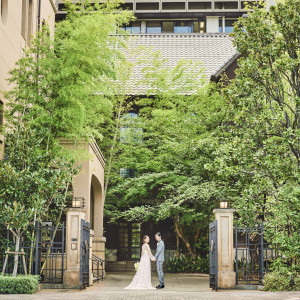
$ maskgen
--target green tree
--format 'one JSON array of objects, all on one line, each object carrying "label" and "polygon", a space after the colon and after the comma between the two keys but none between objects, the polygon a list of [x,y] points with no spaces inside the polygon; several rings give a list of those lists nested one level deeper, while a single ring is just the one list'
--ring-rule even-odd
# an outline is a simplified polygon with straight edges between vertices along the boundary
[{"label": "green tree", "polygon": [[[299,214],[300,196],[299,176],[300,156],[299,132],[300,76],[300,25],[300,1],[288,0],[271,7],[270,11],[255,8],[248,18],[240,19],[236,24],[232,35],[238,50],[242,56],[239,60],[239,67],[235,81],[230,85],[227,91],[227,98],[230,104],[229,109],[230,113],[224,126],[227,134],[220,144],[214,166],[209,166],[210,171],[218,172],[224,180],[224,184],[230,185],[235,192],[233,204],[237,211],[240,223],[251,227],[261,221],[265,221],[266,235],[270,234],[269,240],[278,246],[286,256],[295,261],[299,256],[300,241],[299,237],[300,221]],[[277,227],[276,233],[272,227]]]},{"label": "green tree", "polygon": [[[96,11],[92,11],[88,1],[84,1],[85,8],[79,4],[73,4],[68,1],[68,12],[66,20],[56,24],[55,41],[52,40],[48,27],[44,26],[33,41],[31,49],[24,49],[24,56],[16,63],[16,67],[11,71],[9,81],[12,85],[11,90],[4,95],[8,101],[6,108],[5,159],[0,162],[0,220],[15,236],[15,252],[19,250],[20,238],[31,224],[50,215],[50,210],[58,213],[50,216],[59,221],[66,202],[68,188],[77,169],[74,159],[82,159],[84,154],[68,151],[59,144],[59,138],[67,138],[76,141],[88,140],[93,135],[101,139],[101,127],[107,111],[112,110],[112,103],[106,95],[109,90],[108,79],[114,79],[116,73],[115,62],[124,59],[121,50],[125,40],[120,36],[111,34],[119,31],[118,27],[132,18],[130,12],[115,13],[115,5],[95,5]],[[18,256],[15,256],[13,276],[17,274]]]},{"label": "green tree", "polygon": [[[5,159],[0,162],[0,213],[1,223],[5,225],[7,229],[11,231],[15,240],[15,251],[19,253],[20,240],[29,227],[34,224],[37,220],[41,221],[45,216],[49,215],[52,209],[58,211],[58,215],[53,216],[53,221],[59,221],[66,202],[68,188],[72,181],[73,177],[77,172],[73,162],[62,156],[60,157],[55,145],[48,144],[48,149],[44,146],[47,142],[47,132],[44,130],[37,131],[21,125],[5,134],[6,146]],[[16,276],[18,264],[18,255],[15,255],[14,263],[13,276]]]},{"label": "green tree", "polygon": [[[172,69],[165,67],[166,61],[162,60],[158,53],[154,53],[151,63],[143,71],[149,87],[149,96],[138,100],[136,104],[139,108],[139,117],[124,119],[121,124],[126,130],[126,138],[120,144],[120,150],[114,163],[111,178],[111,182],[106,199],[106,216],[114,220],[121,218],[131,221],[136,220],[144,222],[150,219],[157,221],[172,218],[174,222],[174,229],[178,236],[183,242],[189,254],[195,256],[197,249],[205,245],[208,232],[208,224],[211,218],[212,211],[218,201],[222,199],[226,191],[219,184],[217,176],[207,171],[204,166],[213,160],[213,151],[217,144],[218,127],[224,117],[226,110],[224,100],[214,87],[206,85],[203,76],[203,69],[200,64],[182,60]],[[122,168],[134,170],[134,178],[124,178],[119,174]],[[191,70],[194,76],[190,78]],[[142,139],[137,137],[142,134]]]}]

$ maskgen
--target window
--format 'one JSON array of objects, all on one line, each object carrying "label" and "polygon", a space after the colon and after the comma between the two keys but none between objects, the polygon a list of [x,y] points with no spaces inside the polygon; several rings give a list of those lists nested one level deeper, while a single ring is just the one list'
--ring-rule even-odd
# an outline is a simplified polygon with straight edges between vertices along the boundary
[{"label": "window", "polygon": [[263,8],[263,4],[261,2],[257,1],[242,1],[241,6],[242,9],[253,9],[255,7]]},{"label": "window", "polygon": [[[4,125],[3,124],[3,110],[4,108],[3,103],[0,99],[0,126]],[[1,127],[0,129],[0,134],[1,132]]]},{"label": "window", "polygon": [[120,168],[120,175],[124,178],[133,178],[135,175],[135,170],[126,168],[122,168],[121,170]]},{"label": "window", "polygon": [[28,43],[29,43],[32,37],[33,31],[33,23],[32,25],[33,17],[33,1],[31,0],[29,0],[28,11],[28,20],[27,31],[28,29],[27,35],[27,39]]},{"label": "window", "polygon": [[27,7],[28,9],[27,5],[28,1],[26,0],[22,0],[22,14],[21,29],[21,33],[24,39],[26,40],[27,38],[26,34],[27,32]]},{"label": "window", "polygon": [[190,21],[176,21],[175,24],[174,29],[174,33],[191,33],[192,31],[192,26]]},{"label": "window", "polygon": [[141,241],[141,225],[138,223],[134,223],[132,224],[131,237],[131,258],[137,259],[140,258],[140,254],[141,250],[140,251]]},{"label": "window", "polygon": [[138,144],[142,142],[143,140],[143,131],[141,127],[140,129],[140,119],[137,113],[132,112],[123,116],[121,121],[120,136],[120,141],[123,143],[127,143]]},{"label": "window", "polygon": [[133,10],[133,3],[123,3],[119,5],[120,9],[125,10]]},{"label": "window", "polygon": [[0,126],[3,125],[3,103],[0,99]]},{"label": "window", "polygon": [[203,10],[207,9],[211,9],[211,2],[189,2],[188,5],[188,9]]},{"label": "window", "polygon": [[139,223],[129,223],[122,221],[119,224],[119,248],[118,255],[119,260],[125,260],[138,259],[140,258],[141,246],[141,224]]},{"label": "window", "polygon": [[165,10],[184,10],[185,8],[185,2],[163,2],[162,5],[162,9]]},{"label": "window", "polygon": [[95,205],[95,201],[94,190],[93,186],[91,184],[90,195],[90,223],[91,229],[95,229],[94,224]]},{"label": "window", "polygon": [[30,43],[33,27],[32,21],[33,19],[33,1],[31,0],[22,0],[22,10],[21,29],[21,33],[23,37],[27,42],[28,44]]},{"label": "window", "polygon": [[206,29],[205,20],[201,20],[197,21],[194,21],[193,24],[193,33],[205,33],[206,31]]},{"label": "window", "polygon": [[130,33],[140,33],[141,31],[141,22],[139,21],[134,21],[136,22],[131,22],[128,26],[124,27],[124,31],[125,30]]},{"label": "window", "polygon": [[2,24],[4,24],[5,25],[7,21],[8,13],[8,0],[0,0],[1,4],[1,8],[0,6],[1,12],[1,16]]},{"label": "window", "polygon": [[162,24],[162,32],[165,33],[173,33],[174,31],[174,22],[172,21],[163,21]]},{"label": "window", "polygon": [[155,2],[150,3],[136,3],[136,10],[159,10],[159,3],[157,2]]},{"label": "window", "polygon": [[149,33],[160,33],[162,32],[161,23],[160,21],[148,21],[147,23],[147,27],[146,32]]},{"label": "window", "polygon": [[238,9],[238,2],[215,2],[215,9]]},{"label": "window", "polygon": [[227,33],[231,33],[233,31],[234,25],[234,23],[238,20],[236,19],[229,19],[222,17],[220,17],[219,20],[219,31],[220,33],[224,32]]},{"label": "window", "polygon": [[62,11],[66,10],[66,8],[65,4],[60,3],[59,5],[58,3],[58,11]]},{"label": "window", "polygon": [[119,254],[119,259],[127,259],[128,255],[129,245],[128,240],[128,224],[124,222],[125,223],[120,222],[122,223],[119,223],[119,251],[118,256]]}]

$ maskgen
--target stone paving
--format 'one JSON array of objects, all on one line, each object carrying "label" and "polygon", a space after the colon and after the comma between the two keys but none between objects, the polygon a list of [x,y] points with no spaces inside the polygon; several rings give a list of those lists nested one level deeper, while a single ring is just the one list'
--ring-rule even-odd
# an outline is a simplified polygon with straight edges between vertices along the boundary
[{"label": "stone paving", "polygon": [[[165,278],[166,288],[161,290],[135,291],[122,289],[129,284],[134,273],[110,273],[105,280],[95,284],[85,290],[43,290],[33,295],[0,295],[0,300],[5,299],[9,300],[13,299],[22,300],[77,300],[81,299],[94,300],[183,300],[271,300],[300,300],[300,292],[265,292],[253,290],[228,290],[213,292],[208,288],[208,275],[180,274],[166,274]],[[152,276],[152,284],[155,286],[157,282],[157,276]]]}]

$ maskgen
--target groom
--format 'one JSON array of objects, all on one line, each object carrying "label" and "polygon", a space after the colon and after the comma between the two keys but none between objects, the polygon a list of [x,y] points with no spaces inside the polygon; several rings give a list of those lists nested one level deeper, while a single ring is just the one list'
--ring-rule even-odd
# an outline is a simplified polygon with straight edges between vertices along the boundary
[{"label": "groom", "polygon": [[164,243],[161,239],[161,233],[159,232],[158,231],[155,235],[155,239],[158,241],[156,251],[155,258],[157,269],[158,276],[160,283],[156,288],[158,289],[166,287],[164,285],[163,262],[164,264],[164,253],[165,247]]}]

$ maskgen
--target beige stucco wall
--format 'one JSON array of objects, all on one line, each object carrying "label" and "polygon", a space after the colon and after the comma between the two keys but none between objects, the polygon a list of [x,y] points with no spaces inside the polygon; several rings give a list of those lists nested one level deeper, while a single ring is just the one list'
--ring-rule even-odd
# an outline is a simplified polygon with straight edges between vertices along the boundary
[{"label": "beige stucco wall", "polygon": [[73,180],[73,197],[85,198],[85,219],[87,222],[91,222],[91,185],[94,189],[94,229],[93,227],[95,237],[103,237],[103,220],[104,194],[104,176],[105,160],[94,139],[91,138],[89,143],[85,142],[74,144],[71,140],[60,138],[60,143],[67,148],[71,150],[72,149],[77,152],[80,156],[78,164],[80,166],[80,170]]},{"label": "beige stucco wall", "polygon": [[[26,18],[26,34],[22,36],[22,4],[26,1],[18,0],[0,0],[0,10],[3,9],[0,13],[0,99],[4,104],[4,108],[6,102],[1,91],[7,91],[9,88],[7,80],[8,76],[8,72],[14,67],[15,63],[22,55],[22,49],[29,44],[28,33],[32,33],[33,36],[37,32],[38,22],[38,8],[39,0],[27,0],[28,6],[31,1],[32,5],[31,13],[27,9]],[[40,24],[44,19],[50,26],[51,33],[54,34],[55,12],[57,11],[54,0],[40,0],[41,7],[40,12]],[[0,160],[3,155],[3,136],[0,135]]]},{"label": "beige stucco wall", "polygon": [[[93,232],[93,237],[91,245],[93,254],[102,259],[105,260],[105,245],[106,239],[103,235],[103,213],[105,197],[104,192],[104,177],[105,161],[103,156],[95,141],[92,138],[89,143],[84,142],[75,144],[69,140],[60,138],[60,143],[69,149],[74,149],[74,151],[79,152],[83,157],[79,158],[80,172],[73,178],[73,197],[84,198],[85,202],[84,212],[84,217],[86,221],[91,223],[91,211],[92,211],[94,218],[94,226],[91,225]],[[91,186],[93,186],[94,192],[94,209],[91,210]],[[71,229],[67,227],[67,232]]]}]

